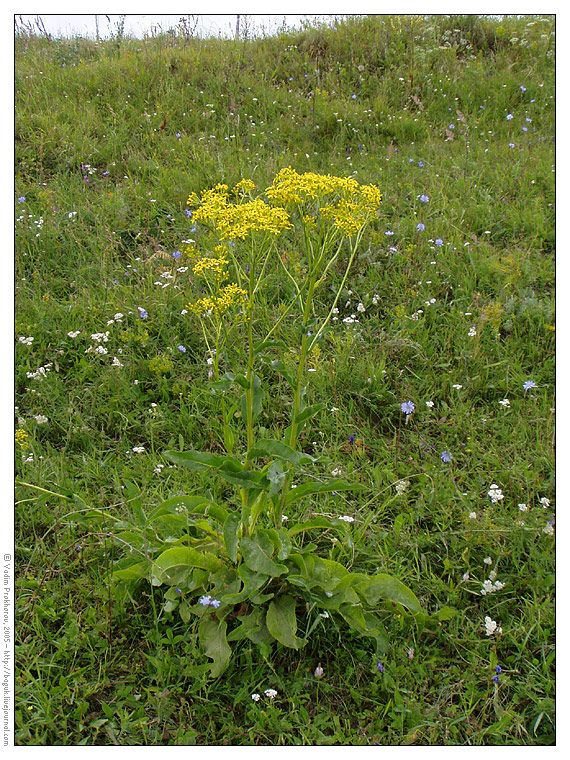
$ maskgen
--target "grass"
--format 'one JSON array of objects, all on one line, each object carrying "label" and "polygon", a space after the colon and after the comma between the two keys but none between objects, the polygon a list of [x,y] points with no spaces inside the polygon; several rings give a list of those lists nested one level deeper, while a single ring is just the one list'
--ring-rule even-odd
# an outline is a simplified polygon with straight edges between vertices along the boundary
[{"label": "grass", "polygon": [[[554,554],[550,523],[554,518],[554,20],[549,15],[515,18],[372,16],[250,41],[204,40],[167,35],[141,41],[118,37],[112,41],[52,40],[25,34],[16,39],[16,198],[16,304],[16,425],[29,436],[16,450],[17,649],[15,742],[19,745],[554,745]],[[389,571],[411,587],[431,617],[423,634],[404,620],[389,623],[391,647],[378,674],[370,643],[353,637],[334,616],[320,622],[307,648],[295,653],[277,646],[265,657],[241,642],[226,674],[211,681],[194,626],[163,610],[163,590],[147,583],[111,585],[107,573],[124,552],[109,539],[110,525],[80,525],[68,516],[80,507],[104,508],[125,522],[170,496],[209,488],[217,499],[227,496],[216,481],[199,480],[168,464],[164,450],[191,448],[221,451],[222,427],[217,400],[207,391],[206,351],[196,321],[181,313],[188,300],[187,275],[170,255],[188,238],[202,235],[183,214],[189,193],[247,177],[262,190],[287,165],[377,184],[383,192],[382,215],[370,228],[340,303],[339,318],[313,362],[308,403],[326,403],[302,445],[319,458],[309,475],[328,478],[335,468],[366,487],[360,496],[322,496],[310,512],[354,515],[351,545],[316,537],[321,553],[360,571]],[[278,435],[287,423],[288,398],[273,375],[262,373],[271,397],[260,418],[269,435]],[[270,271],[259,327],[271,323],[286,285],[282,270]],[[491,570],[505,587],[489,596],[479,593]],[[487,614],[502,627],[502,635],[485,636]],[[278,697],[254,703],[250,694],[276,688]],[[406,423],[399,404],[410,399],[417,409]],[[316,297],[323,314],[333,295],[325,290]],[[487,493],[494,482],[505,497],[493,504]],[[228,365],[242,354],[239,343],[228,348]],[[108,354],[85,353],[90,345],[107,347]],[[498,686],[492,682],[496,664],[502,668]],[[109,332],[98,344],[89,336]],[[312,675],[320,661],[325,676]]]}]

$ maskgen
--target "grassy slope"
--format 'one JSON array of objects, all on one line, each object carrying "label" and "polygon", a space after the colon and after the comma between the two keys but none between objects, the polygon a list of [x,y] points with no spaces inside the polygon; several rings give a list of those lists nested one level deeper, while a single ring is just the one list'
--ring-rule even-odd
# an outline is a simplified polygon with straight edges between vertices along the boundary
[{"label": "grassy slope", "polygon": [[[18,559],[18,744],[231,744],[532,744],[553,742],[554,540],[542,532],[554,512],[538,502],[553,495],[554,74],[552,18],[507,20],[377,17],[258,41],[117,40],[110,42],[18,40],[16,48],[16,195],[26,199],[16,203],[16,337],[34,336],[33,345],[16,344],[17,423],[29,433],[29,448],[16,454],[17,477],[48,492],[20,486],[16,514]],[[129,514],[139,491],[145,507],[197,485],[160,458],[168,447],[216,448],[220,430],[214,402],[204,390],[206,353],[195,324],[179,314],[186,304],[183,275],[170,257],[193,232],[183,213],[188,193],[247,176],[262,190],[282,166],[295,168],[355,177],[378,185],[384,193],[383,212],[352,272],[340,317],[349,316],[361,301],[367,309],[353,328],[339,323],[315,362],[311,396],[339,410],[323,416],[308,435],[306,447],[323,457],[315,472],[324,475],[337,466],[370,489],[360,500],[318,502],[313,509],[355,515],[353,548],[321,545],[337,559],[362,570],[387,569],[412,586],[429,613],[447,604],[459,611],[449,622],[432,622],[420,637],[408,623],[391,624],[392,646],[380,677],[367,644],[351,638],[331,619],[299,656],[276,650],[268,663],[244,646],[220,681],[207,681],[193,630],[160,613],[160,591],[143,586],[125,593],[100,582],[111,547],[64,520],[74,493],[88,504]],[[286,404],[278,391],[261,421],[275,433],[285,422]],[[90,334],[108,330],[108,356],[85,354]],[[478,593],[491,568],[506,587],[490,597]],[[280,693],[273,705],[255,705],[248,695],[272,686]],[[265,295],[267,319],[278,304],[278,274]],[[484,636],[485,614],[502,624],[502,638]],[[414,399],[417,414],[404,426],[398,404]],[[493,507],[486,494],[494,482],[505,497]],[[51,361],[45,379],[25,376]],[[497,690],[491,680],[497,662],[504,670]],[[326,675],[319,683],[311,674],[320,660]],[[407,478],[410,486],[398,497],[393,484]],[[438,458],[444,448],[454,455],[449,465]],[[531,377],[537,387],[525,393],[521,384]],[[149,320],[138,320],[138,306],[149,311]],[[107,323],[119,311],[123,322]]]}]

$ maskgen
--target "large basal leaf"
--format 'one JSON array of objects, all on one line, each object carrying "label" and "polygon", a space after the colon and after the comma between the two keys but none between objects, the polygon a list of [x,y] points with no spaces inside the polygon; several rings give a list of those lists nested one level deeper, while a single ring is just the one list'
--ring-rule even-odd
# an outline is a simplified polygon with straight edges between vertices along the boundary
[{"label": "large basal leaf", "polygon": [[142,578],[147,577],[151,564],[149,560],[143,560],[145,561],[135,563],[127,567],[116,570],[112,573],[112,578],[119,581],[124,580],[138,580]]},{"label": "large basal leaf", "polygon": [[356,586],[356,590],[364,599],[369,607],[375,607],[380,599],[397,603],[405,607],[417,617],[419,622],[423,621],[424,615],[420,604],[414,593],[406,586],[401,582],[392,576],[385,574],[379,574],[365,578]]},{"label": "large basal leaf", "polygon": [[374,638],[377,644],[377,650],[381,651],[385,651],[388,647],[389,642],[385,630],[379,621],[370,613],[365,613],[359,605],[341,605],[339,611],[342,616],[351,627],[363,636]]},{"label": "large basal leaf", "polygon": [[360,484],[351,483],[341,480],[332,480],[325,483],[308,483],[298,486],[290,491],[285,502],[286,506],[298,501],[306,496],[312,495],[318,493],[340,491],[352,490],[356,491],[363,490],[364,486]]},{"label": "large basal leaf", "polygon": [[184,495],[180,496],[176,496],[166,500],[156,507],[148,516],[147,520],[148,524],[157,518],[167,514],[205,514],[207,507],[211,504],[210,500],[202,496]]},{"label": "large basal leaf", "polygon": [[221,563],[212,554],[204,554],[190,547],[176,546],[161,553],[154,561],[152,567],[152,574],[157,581],[171,585],[179,585],[188,581],[194,567],[213,570]]},{"label": "large basal leaf", "polygon": [[243,581],[243,587],[239,592],[233,593],[226,593],[221,596],[221,600],[227,605],[235,604],[247,600],[270,579],[270,575],[255,572],[249,568],[245,564],[241,564],[238,571],[239,578]]},{"label": "large basal leaf", "polygon": [[295,609],[296,605],[295,599],[291,596],[285,595],[279,597],[270,603],[266,617],[266,625],[271,635],[278,641],[289,648],[298,649],[306,643],[304,640],[300,639],[296,636],[297,624],[296,613]]},{"label": "large basal leaf", "polygon": [[231,649],[227,643],[226,632],[227,626],[225,620],[220,621],[216,618],[206,614],[200,621],[199,630],[199,638],[200,644],[205,654],[213,660],[210,673],[212,677],[217,677],[223,673],[227,667],[231,656]]},{"label": "large basal leaf", "polygon": [[241,538],[239,545],[246,564],[251,570],[268,575],[273,577],[277,577],[287,572],[287,567],[272,560],[274,549],[273,545],[267,537],[262,535],[256,535],[253,539]]}]

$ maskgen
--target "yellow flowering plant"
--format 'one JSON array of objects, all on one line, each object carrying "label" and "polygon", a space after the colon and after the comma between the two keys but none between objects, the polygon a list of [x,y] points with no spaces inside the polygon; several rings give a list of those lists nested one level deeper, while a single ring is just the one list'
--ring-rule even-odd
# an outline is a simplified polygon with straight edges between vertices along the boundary
[{"label": "yellow flowering plant", "polygon": [[[212,660],[211,676],[219,676],[230,662],[232,642],[248,639],[268,654],[275,641],[294,650],[304,646],[321,615],[338,615],[359,635],[374,639],[378,655],[388,647],[388,637],[381,618],[391,614],[411,614],[421,626],[424,616],[415,594],[393,576],[381,573],[371,575],[347,570],[340,562],[318,556],[315,545],[301,540],[310,531],[330,531],[350,544],[350,517],[316,517],[307,521],[285,521],[284,514],[320,493],[359,490],[362,486],[335,477],[325,482],[312,480],[292,486],[293,476],[316,461],[298,448],[299,436],[309,421],[323,408],[323,404],[305,405],[307,367],[319,357],[319,344],[332,317],[367,225],[377,217],[381,196],[377,187],[358,184],[356,180],[311,173],[299,174],[290,168],[281,170],[265,193],[254,199],[252,183],[243,179],[232,191],[222,184],[191,198],[194,219],[208,226],[221,242],[210,253],[196,254],[192,270],[204,294],[188,304],[188,311],[198,319],[213,362],[211,389],[222,396],[225,454],[199,451],[166,452],[171,461],[195,472],[213,473],[236,489],[236,497],[220,503],[209,495],[173,496],[149,513],[137,528],[145,536],[137,555],[125,558],[114,573],[118,581],[147,577],[156,586],[166,586],[164,610],[177,611],[185,622],[197,617],[199,638],[204,653]],[[257,368],[262,365],[282,374],[292,396],[290,423],[281,439],[266,438],[256,425],[265,400]],[[256,335],[255,308],[272,255],[285,274],[292,294],[265,335]],[[221,374],[219,359],[237,319],[245,345],[245,366]],[[342,262],[344,270],[326,316],[317,315],[313,297],[336,264]],[[289,268],[277,248],[277,239],[287,235],[301,266]],[[283,321],[297,313],[298,337],[295,345],[287,345]],[[242,393],[238,404],[227,409],[226,397],[233,388]],[[287,365],[278,352],[295,353],[296,362]]]}]

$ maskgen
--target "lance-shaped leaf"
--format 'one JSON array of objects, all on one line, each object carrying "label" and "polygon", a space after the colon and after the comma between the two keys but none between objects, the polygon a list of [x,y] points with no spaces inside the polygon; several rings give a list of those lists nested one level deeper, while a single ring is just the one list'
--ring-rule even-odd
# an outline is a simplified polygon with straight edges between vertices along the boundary
[{"label": "lance-shaped leaf", "polygon": [[137,580],[146,577],[148,574],[151,564],[149,560],[144,560],[116,570],[113,572],[112,577],[115,580]]},{"label": "lance-shaped leaf", "polygon": [[300,639],[296,636],[297,622],[295,609],[296,605],[295,600],[292,596],[287,595],[283,595],[271,602],[268,609],[266,617],[266,624],[269,631],[274,638],[281,643],[289,648],[298,649],[306,643],[304,640]]},{"label": "lance-shaped leaf", "polygon": [[285,503],[287,506],[307,496],[318,493],[351,490],[358,491],[363,490],[364,486],[360,484],[351,483],[341,480],[332,480],[324,483],[308,483],[301,485],[296,488],[291,490],[287,496]]},{"label": "lance-shaped leaf", "polygon": [[204,452],[192,450],[183,452],[169,451],[165,452],[165,456],[169,458],[174,463],[193,470],[219,470],[223,468],[234,470],[242,470],[243,467],[235,458],[225,455],[214,454],[210,452]]},{"label": "lance-shaped leaf", "polygon": [[315,458],[303,452],[296,451],[283,442],[273,439],[262,439],[257,441],[255,446],[248,454],[249,458],[270,457],[275,457],[289,462],[297,466],[310,463],[314,461]]},{"label": "lance-shaped leaf", "polygon": [[309,419],[315,415],[324,408],[325,405],[321,403],[305,407],[295,418],[295,422],[298,424],[302,423]]},{"label": "lance-shaped leaf", "polygon": [[302,532],[314,529],[318,529],[322,531],[324,529],[331,529],[345,533],[347,529],[347,522],[336,518],[316,517],[306,522],[296,524],[286,531],[290,537],[292,537]]},{"label": "lance-shaped leaf", "polygon": [[220,621],[216,618],[209,615],[204,615],[201,619],[198,632],[201,647],[206,655],[213,660],[211,667],[211,677],[217,677],[223,673],[227,667],[231,656],[231,649],[227,643],[226,632],[227,626],[225,620]]},{"label": "lance-shaped leaf", "polygon": [[240,516],[234,513],[228,514],[228,516],[224,524],[223,531],[225,547],[229,557],[234,563],[237,557],[238,535],[238,530],[240,526]]},{"label": "lance-shaped leaf", "polygon": [[186,495],[181,495],[169,498],[156,507],[149,515],[147,521],[149,523],[162,516],[168,514],[184,515],[191,514],[210,515],[219,522],[224,522],[228,514],[225,509],[216,505],[206,498],[202,496]]}]

